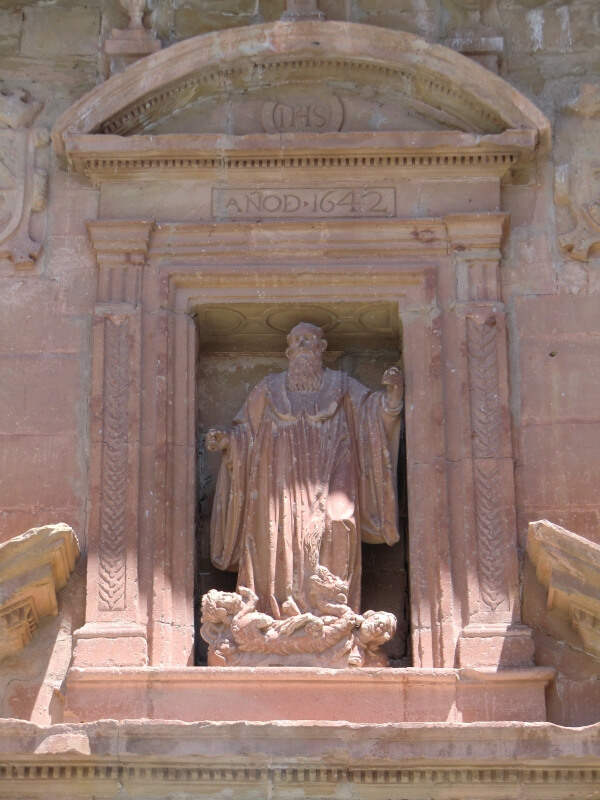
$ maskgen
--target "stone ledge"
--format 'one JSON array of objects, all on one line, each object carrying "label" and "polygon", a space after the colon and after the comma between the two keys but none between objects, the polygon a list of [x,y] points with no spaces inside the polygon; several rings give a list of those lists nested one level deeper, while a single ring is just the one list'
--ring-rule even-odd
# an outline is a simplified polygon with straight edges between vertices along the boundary
[{"label": "stone ledge", "polygon": [[342,796],[350,800],[366,798],[430,798],[500,796],[506,800],[537,798],[600,798],[599,725],[574,730],[540,723],[359,725],[332,723],[268,722],[190,723],[141,721],[121,722],[112,721],[44,727],[16,720],[4,720],[0,722],[0,798],[47,798],[49,791],[61,797],[81,800],[96,797],[145,798],[234,796],[238,798],[275,797],[309,797]]},{"label": "stone ledge", "polygon": [[57,592],[65,586],[79,556],[79,547],[74,533],[70,527],[63,523],[33,529],[0,545],[0,659],[15,654],[28,644],[43,617],[58,614]]},{"label": "stone ledge", "polygon": [[548,591],[548,610],[568,617],[572,626],[580,635],[585,651],[592,656],[600,657],[600,546],[546,520],[528,523],[527,553],[535,566],[538,580]]},{"label": "stone ledge", "polygon": [[187,722],[202,720],[214,722],[234,721],[242,714],[246,720],[259,721],[298,719],[317,722],[342,720],[352,723],[515,721],[545,721],[545,688],[555,675],[549,668],[485,669],[350,669],[346,670],[270,667],[264,668],[111,668],[88,667],[70,669],[65,683],[65,720],[86,722],[106,718],[121,719],[180,719]]}]

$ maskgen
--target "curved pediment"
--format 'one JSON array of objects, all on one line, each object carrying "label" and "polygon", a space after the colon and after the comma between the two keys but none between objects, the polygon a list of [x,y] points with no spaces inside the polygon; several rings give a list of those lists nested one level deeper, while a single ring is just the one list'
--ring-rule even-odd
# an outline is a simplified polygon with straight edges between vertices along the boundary
[{"label": "curved pediment", "polygon": [[549,123],[542,113],[504,80],[449,48],[430,44],[411,34],[364,25],[336,22],[279,22],[216,32],[189,39],[139,61],[80,99],[57,122],[52,136],[58,153],[64,156],[70,138],[78,135],[159,136],[166,134],[225,134],[235,137],[258,133],[295,134],[413,131],[456,131],[484,136],[525,129],[536,133],[537,144],[549,141]]}]

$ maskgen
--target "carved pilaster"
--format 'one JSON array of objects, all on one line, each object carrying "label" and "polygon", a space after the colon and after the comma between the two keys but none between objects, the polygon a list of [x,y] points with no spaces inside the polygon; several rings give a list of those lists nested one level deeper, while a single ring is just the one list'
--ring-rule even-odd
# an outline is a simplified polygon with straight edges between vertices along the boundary
[{"label": "carved pilaster", "polygon": [[449,375],[446,381],[449,405],[456,408],[460,433],[447,437],[447,455],[453,462],[450,490],[453,518],[454,566],[457,585],[462,586],[462,635],[459,640],[458,660],[461,665],[503,666],[529,663],[532,653],[531,632],[521,624],[517,590],[518,583],[513,465],[509,410],[507,345],[504,309],[499,294],[500,247],[506,228],[506,218],[499,214],[479,215],[457,215],[446,219],[454,256],[445,311],[446,328],[452,332],[447,341]]},{"label": "carved pilaster", "polygon": [[110,611],[125,608],[126,510],[126,502],[128,447],[127,439],[128,429],[127,401],[128,397],[128,345],[129,319],[127,315],[114,315],[105,317],[104,332],[104,419],[103,424],[104,436],[102,460],[100,531],[98,566],[98,609]]},{"label": "carved pilaster", "polygon": [[497,462],[501,454],[502,421],[499,397],[497,326],[496,317],[492,312],[489,316],[471,315],[467,318],[467,343],[472,439],[475,511],[476,517],[477,572],[482,601],[493,611],[502,603],[507,601],[504,559],[498,539],[502,526],[501,478]]},{"label": "carved pilaster", "polygon": [[147,249],[151,224],[137,221],[108,223],[97,221],[88,224],[91,242],[96,251],[99,271],[98,296],[94,322],[92,397],[92,432],[93,454],[91,470],[88,590],[86,626],[75,634],[75,663],[82,666],[88,663],[100,664],[109,659],[111,663],[123,665],[142,665],[147,661],[146,613],[139,600],[138,558],[141,370],[141,274]]}]

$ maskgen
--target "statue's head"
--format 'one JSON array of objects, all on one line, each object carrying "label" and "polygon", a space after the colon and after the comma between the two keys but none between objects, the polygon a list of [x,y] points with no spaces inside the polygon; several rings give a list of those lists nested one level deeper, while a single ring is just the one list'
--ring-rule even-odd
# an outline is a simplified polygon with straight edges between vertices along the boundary
[{"label": "statue's head", "polygon": [[327,348],[327,342],[324,338],[322,329],[310,323],[302,322],[293,328],[287,337],[288,347],[286,351],[286,356],[290,358],[297,354],[313,354],[318,355],[320,362],[323,351]]},{"label": "statue's head", "polygon": [[318,391],[321,385],[323,374],[323,364],[322,355],[327,346],[322,330],[318,327],[309,323],[302,322],[295,326],[287,337],[288,347],[285,352],[289,362],[289,367],[286,379],[286,385],[289,391]]}]

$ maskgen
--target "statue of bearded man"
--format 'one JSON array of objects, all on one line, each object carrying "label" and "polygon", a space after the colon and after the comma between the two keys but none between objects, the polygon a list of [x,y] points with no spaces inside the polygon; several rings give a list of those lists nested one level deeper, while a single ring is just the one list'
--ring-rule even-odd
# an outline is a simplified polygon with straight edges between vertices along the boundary
[{"label": "statue of bearded man", "polygon": [[238,586],[252,590],[258,599],[256,608],[277,620],[298,613],[315,612],[310,580],[322,566],[348,585],[348,597],[338,599],[360,613],[361,541],[393,545],[398,539],[396,471],[404,381],[401,371],[394,366],[383,375],[384,391],[372,392],[345,373],[324,368],[322,358],[327,343],[320,328],[301,322],[287,336],[289,368],[286,372],[267,376],[253,389],[229,430],[210,429],[205,440],[209,451],[224,450],[211,521],[211,546],[213,563],[220,569],[238,571]]}]

